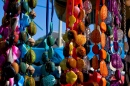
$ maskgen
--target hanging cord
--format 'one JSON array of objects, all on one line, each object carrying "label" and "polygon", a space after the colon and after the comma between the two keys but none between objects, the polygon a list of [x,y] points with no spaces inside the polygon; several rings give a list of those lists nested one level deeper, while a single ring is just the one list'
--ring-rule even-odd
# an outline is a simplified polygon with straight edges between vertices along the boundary
[{"label": "hanging cord", "polygon": [[96,10],[95,19],[96,29],[97,27],[99,18],[98,17],[100,4],[100,0],[96,0]]},{"label": "hanging cord", "polygon": [[51,22],[53,22],[53,18],[54,10],[54,2],[55,1],[51,0],[52,2],[52,6],[51,17]]},{"label": "hanging cord", "polygon": [[[123,0],[123,4],[124,10],[123,8],[124,13],[123,11],[124,15],[124,17],[123,15],[124,19],[124,41],[125,43],[126,31],[126,11],[125,0]],[[127,78],[128,76],[128,65],[126,61],[125,60],[125,64],[126,68],[125,66],[125,71],[126,75],[125,73],[126,76],[124,76],[128,79],[125,80],[128,85],[129,81],[129,78]]]},{"label": "hanging cord", "polygon": [[46,5],[46,38],[48,34],[48,32],[49,20],[49,0],[47,0]]}]

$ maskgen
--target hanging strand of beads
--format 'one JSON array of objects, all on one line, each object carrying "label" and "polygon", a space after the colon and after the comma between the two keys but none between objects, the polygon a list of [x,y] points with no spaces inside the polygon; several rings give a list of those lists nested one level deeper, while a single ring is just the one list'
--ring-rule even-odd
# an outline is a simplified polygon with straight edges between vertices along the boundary
[{"label": "hanging strand of beads", "polygon": [[101,8],[100,13],[100,17],[102,21],[100,24],[101,38],[101,43],[100,41],[101,47],[101,48],[99,52],[100,62],[100,72],[102,76],[100,83],[101,86],[106,86],[107,82],[105,77],[108,75],[108,68],[107,68],[105,60],[107,56],[107,53],[105,49],[104,50],[106,42],[106,37],[105,33],[107,29],[106,24],[104,21],[107,17],[108,12],[107,14],[107,8],[105,4],[105,0],[102,0],[103,6]]}]

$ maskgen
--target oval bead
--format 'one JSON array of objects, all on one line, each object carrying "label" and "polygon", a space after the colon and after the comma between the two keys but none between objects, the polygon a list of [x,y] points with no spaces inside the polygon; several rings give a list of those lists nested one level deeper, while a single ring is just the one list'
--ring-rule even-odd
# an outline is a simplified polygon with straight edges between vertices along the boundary
[{"label": "oval bead", "polygon": [[85,36],[80,34],[78,36],[77,34],[76,44],[80,46],[80,45],[84,45],[86,42],[87,41]]},{"label": "oval bead", "polygon": [[128,52],[129,48],[129,46],[128,42],[124,42],[124,51],[127,52]]},{"label": "oval bead", "polygon": [[77,56],[83,58],[85,55],[86,57],[86,49],[82,46],[80,46],[76,48],[76,52]]},{"label": "oval bead", "polygon": [[107,29],[106,24],[105,22],[101,22],[100,27],[102,28],[100,28],[102,32],[106,32]]},{"label": "oval bead", "polygon": [[99,47],[96,43],[92,48],[92,50],[94,54],[98,54],[99,52]]},{"label": "oval bead", "polygon": [[85,63],[83,59],[79,58],[77,58],[77,61],[76,66],[79,71],[82,71],[85,65]]},{"label": "oval bead", "polygon": [[98,61],[98,57],[95,55],[92,59],[92,66],[96,71],[99,67],[99,66],[98,63],[99,65]]},{"label": "oval bead", "polygon": [[104,48],[106,44],[106,37],[104,33],[101,33],[101,47]]},{"label": "oval bead", "polygon": [[11,64],[14,69],[16,73],[17,75],[19,71],[19,67],[18,63],[14,62]]},{"label": "oval bead", "polygon": [[103,59],[100,63],[100,72],[103,77],[106,77],[108,74],[108,70],[106,64],[106,63]]},{"label": "oval bead", "polygon": [[102,40],[101,39],[100,33],[98,29],[94,29],[91,34],[90,37],[91,41],[94,43],[98,43]]},{"label": "oval bead", "polygon": [[68,68],[66,66],[67,59],[65,58],[60,62],[60,66],[62,70],[67,70]]},{"label": "oval bead", "polygon": [[99,52],[99,55],[100,59],[104,59],[102,60],[106,59],[107,55],[107,52],[103,49],[102,48]]},{"label": "oval bead", "polygon": [[27,29],[27,30],[29,34],[29,35],[34,36],[36,34],[37,30],[36,25],[35,26],[34,22],[31,22],[28,28]]},{"label": "oval bead", "polygon": [[67,59],[67,67],[70,68],[76,68],[76,60],[72,57],[71,57]]},{"label": "oval bead", "polygon": [[107,8],[104,4],[101,8],[100,12],[100,16],[102,20],[102,21],[106,19],[107,17]]},{"label": "oval bead", "polygon": [[26,55],[26,60],[28,64],[32,64],[36,59],[36,55],[34,51],[30,49],[30,51],[29,49]]},{"label": "oval bead", "polygon": [[75,84],[74,83],[77,79],[77,75],[72,71],[70,71],[66,73],[66,82],[71,84]]},{"label": "oval bead", "polygon": [[81,71],[77,71],[79,72],[76,72],[78,78],[77,79],[78,84],[79,83],[83,83],[83,78],[84,80],[83,73]]}]

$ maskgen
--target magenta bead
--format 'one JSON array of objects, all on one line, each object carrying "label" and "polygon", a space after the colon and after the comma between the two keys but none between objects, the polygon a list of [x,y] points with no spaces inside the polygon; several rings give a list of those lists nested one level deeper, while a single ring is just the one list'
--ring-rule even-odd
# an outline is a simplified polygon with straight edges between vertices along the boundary
[{"label": "magenta bead", "polygon": [[122,67],[122,63],[120,55],[116,54],[112,54],[111,57],[111,62],[113,67],[117,69],[121,68]]},{"label": "magenta bead", "polygon": [[121,78],[121,74],[120,70],[116,70],[115,73],[115,78],[118,80],[122,79]]},{"label": "magenta bead", "polygon": [[115,52],[117,52],[119,48],[118,42],[116,41],[113,42]]}]

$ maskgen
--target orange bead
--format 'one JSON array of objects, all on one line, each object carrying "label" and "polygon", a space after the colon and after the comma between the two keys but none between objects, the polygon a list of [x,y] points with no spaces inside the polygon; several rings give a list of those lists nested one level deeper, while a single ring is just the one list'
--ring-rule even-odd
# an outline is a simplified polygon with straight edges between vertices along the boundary
[{"label": "orange bead", "polygon": [[106,43],[106,37],[104,33],[101,33],[101,47],[104,48]]},{"label": "orange bead", "polygon": [[107,29],[106,24],[105,22],[101,22],[100,24],[101,30],[102,32],[106,32]]},{"label": "orange bead", "polygon": [[99,65],[98,61],[98,57],[95,55],[92,59],[92,66],[96,71],[99,67],[99,66],[98,63]]},{"label": "orange bead", "polygon": [[99,55],[100,59],[104,59],[102,60],[106,59],[107,55],[107,52],[103,49],[102,48],[99,52]]},{"label": "orange bead", "polygon": [[16,73],[16,75],[19,71],[19,65],[15,62],[14,62],[11,64],[14,69]]},{"label": "orange bead", "polygon": [[70,68],[76,68],[76,60],[72,57],[71,57],[67,59],[67,67]]},{"label": "orange bead", "polygon": [[85,64],[84,60],[78,57],[77,58],[77,64],[76,62],[77,66],[76,64],[78,70],[81,71],[82,71],[83,67],[84,69]]},{"label": "orange bead", "polygon": [[79,72],[76,72],[78,78],[76,79],[80,82],[78,83],[83,83],[83,78],[84,80],[83,73],[81,71],[77,71]]},{"label": "orange bead", "polygon": [[[100,63],[100,72],[103,77],[106,77],[108,74],[108,70],[106,64],[106,63],[103,59]],[[103,84],[103,86],[104,86],[104,85]]]},{"label": "orange bead", "polygon": [[90,37],[91,41],[94,43],[98,43],[102,40],[101,39],[100,33],[98,29],[94,29],[91,34]]},{"label": "orange bead", "polygon": [[105,78],[101,78],[99,86],[106,86],[107,84],[107,82]]},{"label": "orange bead", "polygon": [[101,8],[100,12],[100,16],[103,22],[107,17],[107,8],[104,4]]}]

